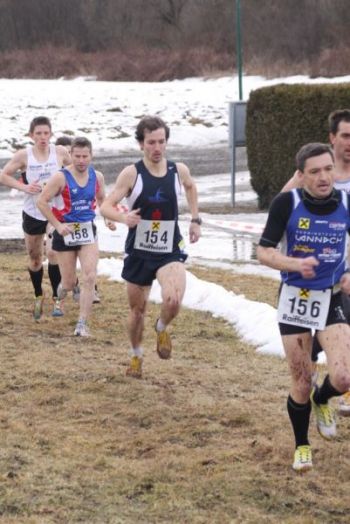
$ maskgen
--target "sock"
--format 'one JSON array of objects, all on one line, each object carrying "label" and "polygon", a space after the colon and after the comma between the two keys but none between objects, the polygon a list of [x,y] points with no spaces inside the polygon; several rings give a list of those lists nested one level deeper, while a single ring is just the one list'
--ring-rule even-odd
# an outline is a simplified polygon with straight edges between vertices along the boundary
[{"label": "sock", "polygon": [[312,353],[311,358],[313,362],[317,362],[318,360],[318,354],[323,351],[323,350],[317,338],[317,336],[314,336],[313,339],[312,349]]},{"label": "sock", "polygon": [[321,387],[320,388],[316,388],[315,391],[313,398],[316,404],[327,404],[328,400],[333,397],[342,395],[342,393],[335,389],[330,382],[330,379],[328,374],[327,374]]},{"label": "sock", "polygon": [[309,445],[308,434],[309,425],[311,410],[311,403],[310,399],[306,404],[300,404],[295,402],[289,394],[287,402],[287,409],[294,433],[295,438],[296,446],[297,447],[301,445]]},{"label": "sock", "polygon": [[34,289],[35,295],[36,297],[44,295],[43,294],[42,286],[43,272],[43,267],[42,267],[37,271],[32,271],[32,270],[28,268],[28,269],[30,276]]},{"label": "sock", "polygon": [[142,358],[143,356],[143,349],[139,347],[140,348],[131,348],[130,352],[130,356],[132,357],[137,356],[135,357]]},{"label": "sock", "polygon": [[161,332],[161,331],[165,331],[166,327],[166,326],[162,321],[160,318],[157,320],[156,327],[156,331]]},{"label": "sock", "polygon": [[57,289],[59,284],[61,280],[61,276],[58,264],[50,264],[49,262],[48,267],[48,273],[52,289],[52,295],[53,297],[57,297]]}]

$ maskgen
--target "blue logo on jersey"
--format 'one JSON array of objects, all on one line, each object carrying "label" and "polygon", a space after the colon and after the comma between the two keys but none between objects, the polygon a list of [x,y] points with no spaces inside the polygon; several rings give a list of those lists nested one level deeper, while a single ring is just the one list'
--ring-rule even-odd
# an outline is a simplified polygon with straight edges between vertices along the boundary
[{"label": "blue logo on jersey", "polygon": [[158,189],[155,195],[156,196],[152,196],[148,198],[149,202],[154,203],[166,202],[168,200],[162,196],[162,192],[161,189]]}]

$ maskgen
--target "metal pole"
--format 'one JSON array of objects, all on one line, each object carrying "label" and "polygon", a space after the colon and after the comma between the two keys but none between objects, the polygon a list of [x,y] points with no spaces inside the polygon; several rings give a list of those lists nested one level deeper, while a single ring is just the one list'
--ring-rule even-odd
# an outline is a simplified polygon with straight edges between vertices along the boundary
[{"label": "metal pole", "polygon": [[241,38],[241,34],[240,11],[240,0],[236,0],[236,48],[237,66],[239,86],[239,101],[243,100],[242,77],[242,59]]}]

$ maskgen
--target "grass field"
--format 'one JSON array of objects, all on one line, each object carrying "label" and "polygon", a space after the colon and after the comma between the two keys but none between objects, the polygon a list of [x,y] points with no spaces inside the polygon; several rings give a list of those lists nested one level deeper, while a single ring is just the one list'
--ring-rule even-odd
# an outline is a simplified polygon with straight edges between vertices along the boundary
[{"label": "grass field", "polygon": [[[350,470],[349,419],[339,420],[339,436],[332,444],[322,440],[312,423],[310,432],[314,456],[314,470],[301,477],[292,472],[293,439],[286,408],[289,379],[284,359],[260,355],[238,338],[230,325],[207,314],[183,309],[171,328],[175,352],[171,361],[160,361],[156,355],[153,325],[159,307],[150,304],[144,343],[145,352],[144,379],[136,380],[125,376],[128,346],[125,329],[127,308],[124,285],[98,278],[103,303],[94,306],[91,328],[94,338],[78,340],[72,336],[77,315],[77,307],[70,297],[66,300],[64,318],[51,318],[48,298],[43,320],[36,324],[31,317],[32,295],[23,252],[0,254],[1,274],[0,331],[1,336],[0,405],[0,523],[75,523],[177,523],[181,524],[244,523],[348,523],[350,518]],[[236,275],[219,270],[191,268],[197,276],[220,284],[251,299],[275,302],[277,282],[259,277]],[[45,290],[50,296],[46,275]]]}]

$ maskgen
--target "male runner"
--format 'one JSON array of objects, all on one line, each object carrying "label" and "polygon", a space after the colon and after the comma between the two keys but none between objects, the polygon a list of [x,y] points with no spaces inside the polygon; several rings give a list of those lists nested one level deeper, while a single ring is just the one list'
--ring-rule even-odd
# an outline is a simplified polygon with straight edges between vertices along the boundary
[{"label": "male runner", "polygon": [[[157,352],[160,358],[169,359],[171,355],[171,341],[167,327],[179,312],[185,290],[186,280],[184,264],[187,256],[184,251],[184,244],[178,225],[178,196],[183,186],[192,217],[189,230],[190,242],[197,242],[200,236],[200,219],[198,213],[197,190],[188,168],[185,164],[168,161],[165,156],[167,142],[169,137],[169,128],[160,117],[148,116],[141,119],[136,128],[136,138],[143,153],[142,160],[123,169],[117,179],[113,190],[101,207],[101,213],[107,218],[124,223],[129,227],[125,248],[126,253],[122,275],[127,282],[127,291],[130,310],[129,314],[128,329],[131,346],[131,361],[126,374],[136,378],[141,378],[143,357],[142,340],[146,307],[153,279],[157,278],[161,288],[162,302],[160,314],[155,327],[157,334]],[[120,212],[115,207],[126,196],[129,213]]]},{"label": "male runner", "polygon": [[[287,404],[288,412],[294,432],[296,447],[294,455],[293,469],[302,472],[312,467],[312,456],[308,433],[311,405],[315,413],[318,431],[325,439],[332,440],[336,435],[336,425],[332,408],[327,404],[330,398],[343,394],[350,387],[350,328],[343,312],[341,291],[350,294],[350,275],[347,269],[347,242],[350,226],[350,197],[343,191],[334,189],[334,158],[332,149],[327,144],[311,143],[302,147],[295,158],[302,188],[279,194],[272,203],[265,228],[258,246],[257,255],[260,262],[281,271],[282,284],[278,306],[279,326],[291,376],[291,387]],[[311,365],[312,329],[316,330],[319,341],[326,354],[329,373],[320,388],[316,384],[311,392]],[[281,252],[276,248],[282,239]]]},{"label": "male runner", "polygon": [[[77,282],[76,267],[77,258],[81,263],[82,285],[80,295],[80,311],[74,334],[75,336],[90,337],[87,321],[91,313],[99,252],[96,231],[95,218],[96,200],[99,206],[105,197],[104,178],[101,172],[95,170],[91,164],[92,156],[92,146],[90,141],[83,137],[78,137],[73,140],[71,147],[71,153],[72,163],[52,176],[43,191],[38,201],[39,209],[55,229],[53,236],[53,247],[56,251],[61,274],[61,284],[59,292],[59,298],[64,299],[68,291],[72,291]],[[108,224],[111,229],[115,229],[115,224]],[[54,198],[54,203],[51,209],[50,202]]]},{"label": "male runner", "polygon": [[[52,135],[51,121],[47,117],[41,116],[33,119],[30,124],[29,135],[34,144],[16,152],[11,159],[4,167],[0,175],[0,182],[9,187],[14,188],[25,193],[23,209],[23,226],[26,249],[29,257],[28,269],[34,290],[35,298],[33,312],[34,319],[39,322],[43,311],[43,290],[42,286],[43,276],[43,266],[44,240],[48,222],[37,207],[37,198],[45,185],[53,174],[63,165],[67,165],[70,161],[70,155],[63,146],[50,144],[50,139]],[[57,290],[60,280],[60,274],[55,253],[51,248],[49,237],[46,246],[46,252],[48,259],[48,272],[51,285],[54,303],[52,316],[61,316],[62,312],[57,294]],[[13,177],[18,171],[25,174],[24,183]]]}]

